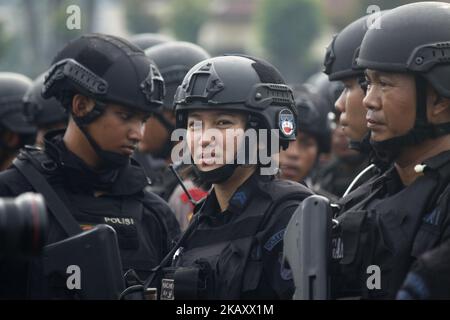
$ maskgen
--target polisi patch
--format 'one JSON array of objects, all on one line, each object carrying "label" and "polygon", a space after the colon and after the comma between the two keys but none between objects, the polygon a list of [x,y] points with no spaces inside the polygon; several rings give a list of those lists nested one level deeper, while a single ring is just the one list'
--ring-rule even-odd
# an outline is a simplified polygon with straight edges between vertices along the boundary
[{"label": "polisi patch", "polygon": [[294,115],[291,110],[285,109],[284,109],[279,112],[278,118],[279,120],[279,126],[280,130],[284,137],[288,138],[293,136],[295,132],[295,119]]}]

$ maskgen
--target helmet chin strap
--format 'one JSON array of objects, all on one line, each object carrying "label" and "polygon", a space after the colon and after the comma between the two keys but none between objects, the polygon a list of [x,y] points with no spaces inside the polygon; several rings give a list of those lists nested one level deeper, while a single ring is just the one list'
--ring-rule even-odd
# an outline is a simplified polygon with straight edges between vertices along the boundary
[{"label": "helmet chin strap", "polygon": [[226,164],[218,168],[208,171],[203,171],[199,169],[198,169],[197,165],[194,164],[194,168],[195,172],[200,178],[203,182],[208,183],[215,184],[222,183],[228,180],[234,173],[236,169],[239,165],[237,164]]},{"label": "helmet chin strap", "polygon": [[372,152],[372,149],[370,143],[370,131],[360,140],[350,140],[349,143],[349,148],[363,154],[368,155]]},{"label": "helmet chin strap", "polygon": [[428,139],[438,137],[450,133],[450,123],[437,124],[435,125],[428,122],[427,117],[427,84],[424,78],[419,75],[415,75],[416,89],[416,118],[414,126],[411,130],[404,135],[381,141],[375,141],[371,139],[370,143],[377,157],[384,162],[392,163],[400,154],[404,147],[416,145]]},{"label": "helmet chin strap", "polygon": [[72,114],[74,121],[86,138],[91,146],[94,150],[98,157],[103,161],[102,168],[106,169],[113,170],[120,168],[126,165],[129,161],[129,157],[118,153],[105,150],[103,150],[88,132],[86,129],[88,124],[92,123],[96,119],[103,113],[105,109],[105,105],[97,102],[96,103],[93,110],[86,115],[82,117],[78,117]]}]

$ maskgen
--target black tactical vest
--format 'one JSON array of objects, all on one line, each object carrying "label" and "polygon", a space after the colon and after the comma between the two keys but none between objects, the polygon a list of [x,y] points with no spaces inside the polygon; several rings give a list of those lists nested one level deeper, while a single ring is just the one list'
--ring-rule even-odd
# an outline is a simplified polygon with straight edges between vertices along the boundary
[{"label": "black tactical vest", "polygon": [[[356,196],[361,198],[360,202],[337,217],[340,226],[334,235],[334,243],[333,258],[340,263],[335,272],[332,290],[336,298],[344,296],[362,296],[363,298],[390,299],[394,298],[413,262],[424,252],[436,246],[440,238],[440,227],[447,212],[447,196],[450,191],[448,185],[450,181],[450,152],[446,152],[429,161],[423,176],[420,177],[409,186],[391,195],[386,194],[386,184],[387,178],[394,168],[355,191]],[[379,267],[381,277],[380,288],[375,288],[368,283],[369,276],[374,275],[372,266]],[[366,192],[365,197],[360,196]]]},{"label": "black tactical vest", "polygon": [[[173,281],[174,299],[240,299],[243,294],[256,289],[262,276],[263,266],[261,257],[262,241],[261,236],[270,218],[275,214],[279,206],[289,200],[298,200],[298,204],[312,193],[302,185],[280,180],[272,180],[263,186],[264,193],[255,191],[248,203],[235,219],[219,227],[213,227],[201,221],[207,217],[202,216],[202,208],[198,214],[199,224],[187,241],[184,249],[177,260],[176,267],[166,269],[165,281]],[[232,200],[239,196],[239,191],[233,195]]]},{"label": "black tactical vest", "polygon": [[[165,224],[157,214],[144,213],[148,209],[143,206],[142,195],[119,196],[107,195],[97,197],[87,193],[71,193],[65,186],[64,181],[61,181],[61,174],[56,164],[45,152],[34,150],[23,151],[18,157],[22,161],[26,161],[32,164],[45,178],[79,224],[82,230],[88,230],[98,224],[107,224],[115,229],[117,236],[124,272],[130,269],[134,269],[140,277],[145,278],[150,274],[150,270],[160,262],[167,249],[167,242],[163,241],[156,243],[151,238],[151,231],[146,224],[152,223],[154,228],[162,230],[161,235],[167,236]],[[53,216],[49,214],[49,228],[47,244],[54,243],[68,237]],[[153,221],[144,221],[144,214],[152,217]]]}]

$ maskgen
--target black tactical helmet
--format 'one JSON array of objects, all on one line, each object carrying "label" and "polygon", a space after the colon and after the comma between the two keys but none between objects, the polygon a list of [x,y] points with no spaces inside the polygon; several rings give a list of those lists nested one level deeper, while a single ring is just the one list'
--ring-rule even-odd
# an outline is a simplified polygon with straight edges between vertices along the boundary
[{"label": "black tactical helmet", "polygon": [[26,93],[23,99],[24,105],[24,114],[29,122],[38,127],[43,127],[62,122],[67,122],[68,118],[68,114],[61,105],[61,103],[54,98],[46,99],[42,98],[41,94],[44,82],[45,74],[42,74],[36,78],[31,86]]},{"label": "black tactical helmet", "polygon": [[156,45],[144,51],[146,55],[155,62],[164,80],[166,91],[163,107],[173,109],[173,101],[176,90],[183,80],[187,72],[195,65],[201,61],[202,61],[211,57],[204,49],[199,46],[189,42],[174,41]]},{"label": "black tactical helmet", "polygon": [[325,104],[324,108],[328,112],[336,113],[336,110],[334,106],[336,101],[339,97],[342,92],[343,88],[342,82],[338,81],[330,81],[326,75],[322,72],[320,72],[315,74],[308,78],[305,84],[311,92],[320,96],[323,100]]},{"label": "black tactical helmet", "polygon": [[137,46],[143,50],[144,50],[159,44],[168,42],[173,41],[173,39],[165,35],[154,33],[140,33],[142,34],[137,34],[133,35],[129,38],[130,42]]},{"label": "black tactical helmet", "polygon": [[23,102],[22,100],[24,95],[31,86],[33,82],[29,78],[21,74],[6,72],[0,72],[0,126],[5,128],[12,132],[25,135],[35,135],[37,129],[27,121],[24,115]]},{"label": "black tactical helmet", "polygon": [[361,43],[368,28],[368,24],[371,23],[376,16],[374,15],[380,16],[387,11],[383,11],[372,15],[365,16],[351,23],[347,26],[335,36],[327,48],[324,63],[324,73],[327,74],[330,81],[341,80],[350,77],[360,77],[364,75],[364,70],[358,67],[356,61],[360,48]]},{"label": "black tactical helmet", "polygon": [[80,93],[104,103],[109,102],[116,103],[148,113],[152,112],[161,105],[164,97],[164,85],[163,80],[155,64],[146,56],[142,50],[125,40],[114,36],[99,34],[87,34],[69,42],[57,55],[53,60],[53,64],[46,76],[42,93],[44,98],[56,97],[66,108],[70,107],[70,101],[66,101],[69,92]]},{"label": "black tactical helmet", "polygon": [[280,145],[285,149],[290,142],[296,139],[296,125],[295,106],[292,90],[286,84],[278,70],[265,61],[248,56],[228,55],[204,60],[193,67],[186,75],[175,96],[176,128],[186,128],[187,111],[202,109],[206,110],[217,109],[225,109],[245,112],[249,114],[249,125],[259,128],[272,129],[279,129]]},{"label": "black tactical helmet", "polygon": [[[372,142],[379,156],[393,158],[399,150],[399,146],[414,145],[425,139],[439,136],[450,132],[450,123],[433,125],[428,122],[426,114],[426,83],[431,84],[438,94],[444,97],[450,98],[450,4],[441,2],[419,2],[398,7],[387,12],[380,19],[380,28],[368,30],[362,42],[357,62],[359,67],[388,72],[402,73],[406,72],[415,75],[416,83],[417,106],[416,121],[413,129],[405,135],[379,142]],[[387,153],[383,156],[379,151]]]},{"label": "black tactical helmet", "polygon": [[89,34],[80,37],[68,43],[57,55],[53,61],[53,65],[45,78],[42,96],[47,99],[55,96],[67,110],[71,110],[73,94],[80,93],[95,100],[94,108],[87,114],[82,117],[78,117],[72,114],[73,120],[83,133],[97,154],[103,161],[103,166],[115,169],[128,164],[129,158],[121,154],[102,149],[89,133],[86,127],[95,120],[104,112],[107,103],[115,103],[149,114],[157,110],[162,104],[164,97],[164,82],[155,64],[146,56],[142,50],[127,41],[117,37],[99,34]]},{"label": "black tactical helmet", "polygon": [[326,153],[330,152],[331,146],[331,126],[327,111],[322,107],[326,104],[322,97],[310,91],[308,87],[304,86],[298,86],[294,88],[294,96],[298,117],[298,131],[312,135],[317,140],[320,153]]},{"label": "black tactical helmet", "polygon": [[364,38],[357,61],[359,66],[366,69],[373,69],[390,72],[410,72],[420,74],[433,86],[440,95],[450,98],[450,4],[441,2],[421,2],[405,5],[391,10],[380,18],[382,28],[369,30]]}]

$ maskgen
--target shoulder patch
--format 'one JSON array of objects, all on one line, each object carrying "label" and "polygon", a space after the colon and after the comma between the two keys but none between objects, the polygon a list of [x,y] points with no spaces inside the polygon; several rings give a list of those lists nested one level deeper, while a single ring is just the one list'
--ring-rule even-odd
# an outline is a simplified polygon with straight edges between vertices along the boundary
[{"label": "shoulder patch", "polygon": [[271,250],[279,243],[283,240],[283,238],[286,228],[285,228],[281,230],[272,235],[267,241],[264,245],[264,248],[269,251],[273,251]]},{"label": "shoulder patch", "polygon": [[284,109],[279,112],[278,116],[279,122],[279,126],[280,130],[284,137],[288,138],[293,137],[295,137],[296,130],[295,123],[295,119],[294,115],[291,110],[287,109]]}]

